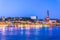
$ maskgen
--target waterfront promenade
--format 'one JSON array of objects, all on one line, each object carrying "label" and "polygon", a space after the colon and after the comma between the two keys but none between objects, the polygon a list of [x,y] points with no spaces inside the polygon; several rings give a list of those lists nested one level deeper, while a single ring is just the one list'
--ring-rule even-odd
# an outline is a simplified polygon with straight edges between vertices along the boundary
[{"label": "waterfront promenade", "polygon": [[37,23],[39,22],[35,23],[33,22],[29,23],[25,22],[27,23],[20,23],[16,22],[18,23],[10,22],[0,22],[0,27],[14,27],[12,26],[17,27],[25,27],[29,28],[34,27],[35,28],[39,28],[44,26],[45,27],[50,27],[60,25],[60,23],[55,23],[47,24]]}]

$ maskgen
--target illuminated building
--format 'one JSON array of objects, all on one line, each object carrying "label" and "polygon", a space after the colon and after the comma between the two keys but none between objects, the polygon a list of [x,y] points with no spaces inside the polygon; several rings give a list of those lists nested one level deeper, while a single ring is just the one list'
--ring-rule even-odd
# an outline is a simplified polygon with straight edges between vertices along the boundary
[{"label": "illuminated building", "polygon": [[4,20],[5,22],[5,17],[4,16],[1,17],[3,22]]},{"label": "illuminated building", "polygon": [[48,9],[47,12],[47,14],[45,20],[48,21],[50,20],[49,13]]},{"label": "illuminated building", "polygon": [[35,23],[38,19],[38,17],[37,16],[33,16],[29,17],[33,20],[34,20]]}]

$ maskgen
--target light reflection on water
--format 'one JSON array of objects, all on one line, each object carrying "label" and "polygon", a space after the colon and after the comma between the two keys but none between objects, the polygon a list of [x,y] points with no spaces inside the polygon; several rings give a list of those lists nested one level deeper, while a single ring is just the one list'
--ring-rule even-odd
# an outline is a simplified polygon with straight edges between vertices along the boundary
[{"label": "light reflection on water", "polygon": [[26,28],[21,28],[9,27],[10,28],[7,27],[5,28],[0,28],[0,40],[60,40],[60,27],[48,27],[36,28],[32,28],[28,29]]}]

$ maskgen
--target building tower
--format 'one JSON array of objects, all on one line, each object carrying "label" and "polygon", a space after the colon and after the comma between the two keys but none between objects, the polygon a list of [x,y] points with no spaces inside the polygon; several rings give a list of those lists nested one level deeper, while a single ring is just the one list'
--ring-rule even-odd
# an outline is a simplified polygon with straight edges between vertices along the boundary
[{"label": "building tower", "polygon": [[45,20],[48,21],[50,20],[49,14],[49,10],[47,10],[47,14]]},{"label": "building tower", "polygon": [[4,20],[5,22],[5,17],[4,16],[1,17],[3,22]]}]

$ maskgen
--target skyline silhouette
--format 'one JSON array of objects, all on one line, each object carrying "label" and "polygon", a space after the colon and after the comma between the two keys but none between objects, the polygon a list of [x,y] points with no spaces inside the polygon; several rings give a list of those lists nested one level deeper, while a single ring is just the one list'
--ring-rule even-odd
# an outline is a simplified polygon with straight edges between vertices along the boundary
[{"label": "skyline silhouette", "polygon": [[59,12],[60,8],[60,0],[8,0],[10,1],[6,0],[0,0],[0,18],[1,16],[10,17],[24,17],[37,16],[42,19],[44,19],[46,16],[46,11],[49,10],[50,17],[52,18],[56,18],[60,19],[60,10]]}]

